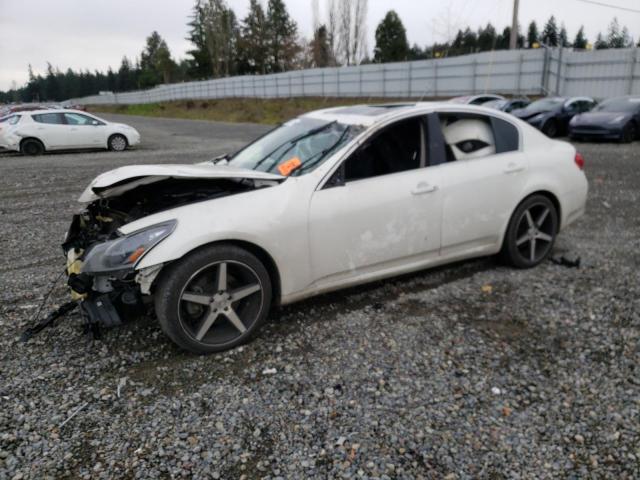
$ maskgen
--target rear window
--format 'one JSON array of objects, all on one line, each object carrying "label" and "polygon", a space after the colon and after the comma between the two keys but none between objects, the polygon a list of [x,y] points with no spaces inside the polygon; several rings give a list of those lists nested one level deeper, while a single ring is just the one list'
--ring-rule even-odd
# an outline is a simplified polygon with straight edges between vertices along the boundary
[{"label": "rear window", "polygon": [[65,124],[65,121],[60,113],[46,113],[44,114],[36,114],[32,115],[33,120],[39,123],[52,124]]},{"label": "rear window", "polygon": [[15,125],[20,121],[21,117],[22,116],[16,115],[8,118],[7,123],[10,125]]}]

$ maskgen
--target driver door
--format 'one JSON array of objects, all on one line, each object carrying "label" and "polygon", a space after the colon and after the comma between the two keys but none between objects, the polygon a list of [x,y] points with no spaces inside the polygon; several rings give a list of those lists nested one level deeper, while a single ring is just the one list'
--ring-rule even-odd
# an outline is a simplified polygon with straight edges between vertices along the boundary
[{"label": "driver door", "polygon": [[104,123],[98,121],[88,116],[77,113],[66,112],[64,115],[66,121],[68,134],[68,146],[88,148],[102,146],[106,144],[105,131]]},{"label": "driver door", "polygon": [[314,193],[310,203],[309,226],[311,267],[315,283],[319,288],[405,271],[439,254],[441,203],[436,169],[425,168],[425,124],[421,116],[399,121],[385,128],[368,140],[347,158],[326,184]]}]

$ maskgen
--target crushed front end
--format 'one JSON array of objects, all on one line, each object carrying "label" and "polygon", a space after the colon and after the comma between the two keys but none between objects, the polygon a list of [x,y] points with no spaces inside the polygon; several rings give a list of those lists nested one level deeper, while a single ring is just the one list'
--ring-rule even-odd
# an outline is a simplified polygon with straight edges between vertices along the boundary
[{"label": "crushed front end", "polygon": [[206,180],[169,178],[147,185],[143,184],[116,196],[101,198],[87,204],[83,211],[74,216],[62,247],[67,260],[67,283],[71,290],[72,299],[77,300],[84,318],[91,327],[101,326],[112,327],[147,313],[151,304],[153,282],[164,265],[157,265],[143,269],[136,269],[136,265],[146,253],[172,233],[177,224],[177,220],[165,221],[126,235],[122,234],[119,229],[124,225],[152,214],[188,204],[246,191],[255,187],[253,183],[232,181],[227,179]]}]

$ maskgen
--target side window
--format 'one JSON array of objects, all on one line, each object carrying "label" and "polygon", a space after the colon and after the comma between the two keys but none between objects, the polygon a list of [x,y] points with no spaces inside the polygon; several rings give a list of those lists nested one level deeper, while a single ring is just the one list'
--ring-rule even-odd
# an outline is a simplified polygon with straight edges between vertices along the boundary
[{"label": "side window", "polygon": [[509,122],[496,117],[492,117],[491,121],[494,133],[495,141],[495,149],[497,154],[502,153],[519,150],[520,143],[519,132],[516,126]]},{"label": "side window", "polygon": [[44,114],[38,114],[32,115],[33,120],[39,123],[52,124],[64,124],[65,122],[61,114],[59,113],[48,113]]},{"label": "side window", "polygon": [[519,133],[517,128],[509,122],[496,117],[473,114],[457,113],[437,113],[444,143],[444,158],[446,162],[483,158],[491,155],[513,151],[517,151],[519,147]]},{"label": "side window", "polygon": [[351,181],[389,174],[420,168],[422,155],[422,125],[421,117],[417,117],[398,122],[386,128],[369,140],[348,158],[345,162],[345,181]]},{"label": "side window", "polygon": [[494,134],[490,119],[484,116],[453,113],[440,113],[438,116],[445,144],[445,153],[447,162],[484,157],[496,153]]},{"label": "side window", "polygon": [[[67,124],[72,125],[93,125],[94,119],[85,115],[74,113],[64,113],[66,120]],[[102,124],[100,121],[98,124]]]},{"label": "side window", "polygon": [[586,100],[582,102],[580,107],[581,107],[579,111],[582,112],[587,112],[591,110],[595,105],[595,102],[589,101],[590,100]]},{"label": "side window", "polygon": [[564,106],[565,107],[565,111],[569,113],[576,113],[580,111],[579,106],[580,101],[574,101]]}]

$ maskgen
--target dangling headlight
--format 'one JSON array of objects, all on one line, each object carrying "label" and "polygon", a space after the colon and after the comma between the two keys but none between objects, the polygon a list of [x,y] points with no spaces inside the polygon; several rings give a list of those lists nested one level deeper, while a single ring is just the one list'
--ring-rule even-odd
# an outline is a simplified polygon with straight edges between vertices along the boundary
[{"label": "dangling headlight", "polygon": [[152,226],[125,236],[93,246],[87,253],[83,265],[82,272],[93,273],[123,270],[133,268],[144,255],[156,245],[171,234],[175,228],[177,221],[173,220]]}]

